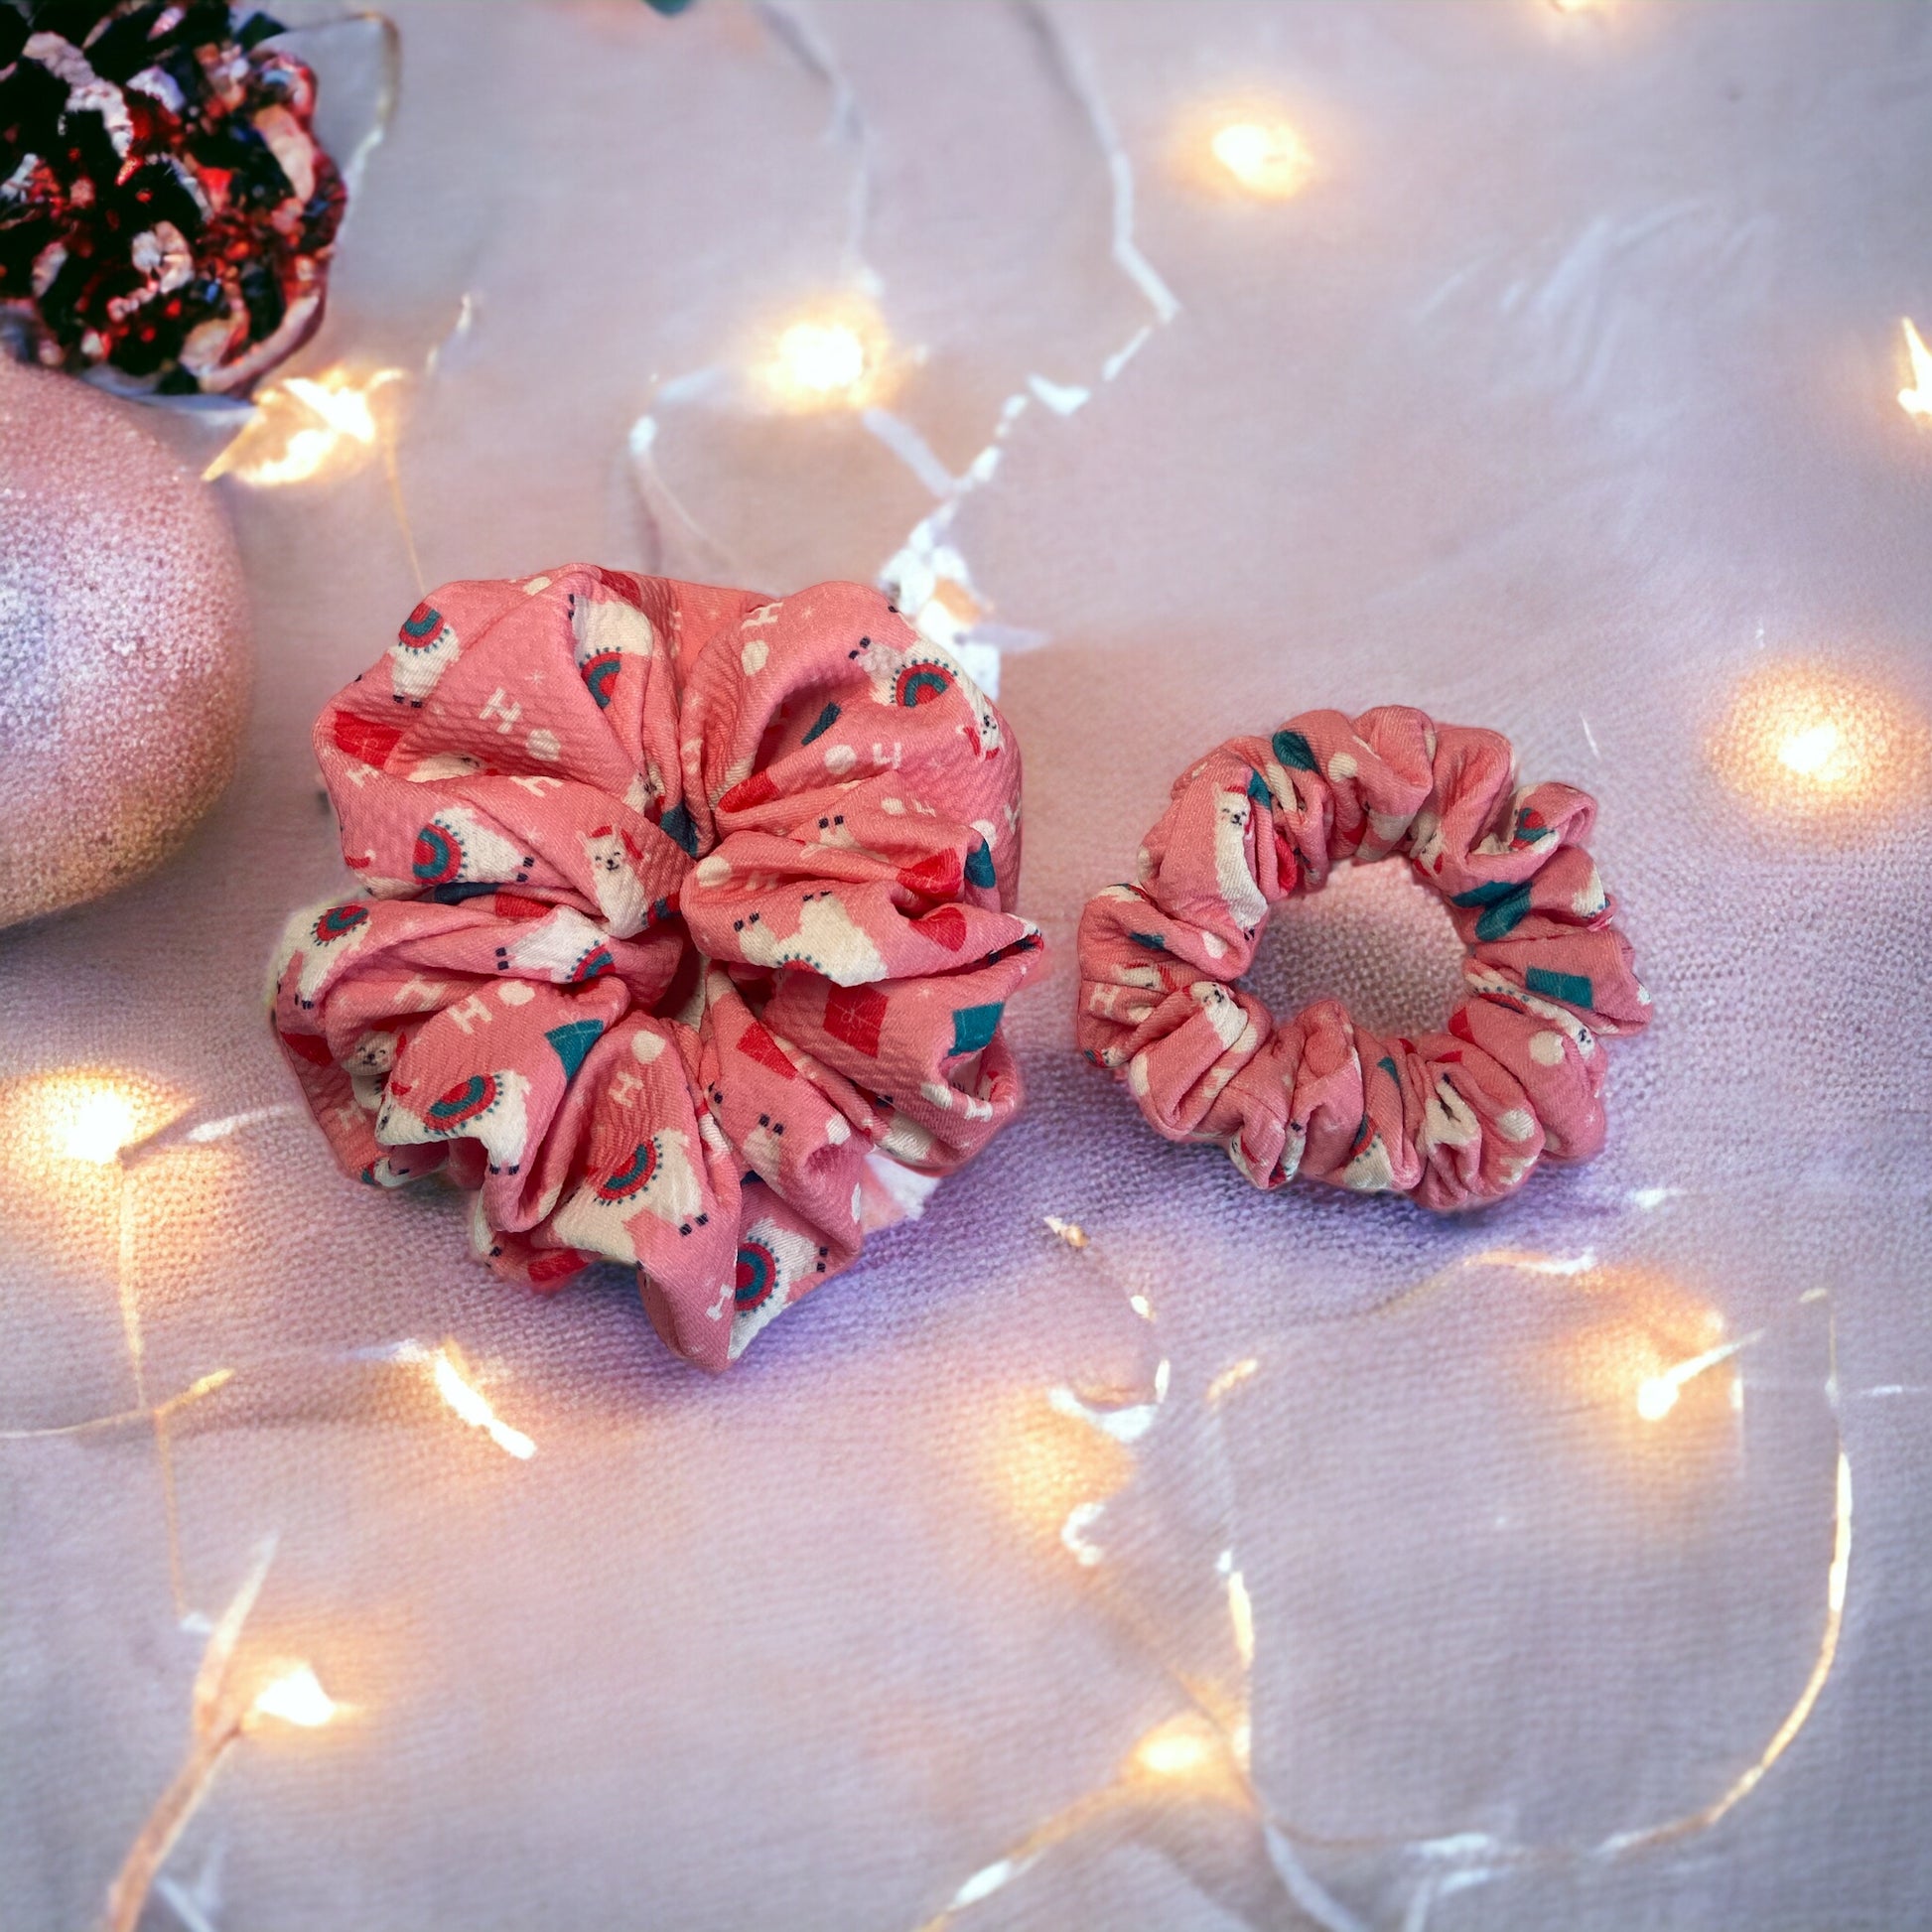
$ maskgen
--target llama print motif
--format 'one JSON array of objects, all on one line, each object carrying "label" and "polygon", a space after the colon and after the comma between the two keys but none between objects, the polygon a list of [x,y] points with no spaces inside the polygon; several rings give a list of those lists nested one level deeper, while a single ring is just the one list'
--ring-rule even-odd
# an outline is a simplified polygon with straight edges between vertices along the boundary
[{"label": "llama print motif", "polygon": [[885,977],[885,963],[867,933],[854,921],[832,890],[805,896],[800,905],[798,929],[790,936],[781,938],[759,912],[733,921],[734,937],[746,962],[772,970],[787,967],[807,967],[840,986],[855,986]]},{"label": "llama print motif", "polygon": [[348,1076],[353,1098],[367,1115],[379,1114],[386,1075],[393,1065],[405,1036],[400,1029],[372,1029],[359,1036],[340,1064]]},{"label": "llama print motif", "polygon": [[951,658],[923,640],[906,651],[863,636],[850,655],[861,661],[868,677],[874,701],[885,706],[915,708],[939,700],[963,681],[964,674]]},{"label": "llama print motif", "polygon": [[406,1036],[399,1028],[372,1028],[358,1037],[341,1063],[352,1077],[379,1079],[391,1070]]},{"label": "llama print motif", "polygon": [[448,668],[456,660],[461,648],[457,634],[434,607],[422,601],[402,623],[395,641],[389,647],[393,700],[400,705],[420,709]]},{"label": "llama print motif", "polygon": [[753,1221],[741,1238],[731,1299],[732,1324],[728,1356],[735,1361],[759,1331],[826,1270],[826,1248],[765,1216]]},{"label": "llama print motif", "polygon": [[1364,1118],[1341,1175],[1342,1184],[1353,1191],[1369,1193],[1391,1191],[1396,1186],[1393,1166],[1383,1139]]},{"label": "llama print motif", "polygon": [[530,1087],[526,1076],[513,1070],[475,1073],[432,1098],[417,1113],[404,1100],[417,1098],[413,1088],[403,1095],[392,1080],[375,1128],[375,1139],[384,1146],[412,1145],[460,1138],[475,1139],[486,1150],[490,1173],[517,1173],[527,1145],[526,1098]]},{"label": "llama print motif", "polygon": [[1267,901],[1255,883],[1246,850],[1246,837],[1252,816],[1252,803],[1244,793],[1223,790],[1217,795],[1214,834],[1215,883],[1233,920],[1243,932],[1252,932],[1266,915]]},{"label": "llama print motif", "polygon": [[1002,750],[1003,732],[997,712],[957,661],[936,646],[923,641],[907,652],[863,637],[851,655],[863,660],[875,702],[889,707],[919,708],[956,691],[969,707],[970,720],[958,728],[977,759],[992,759]]},{"label": "llama print motif", "polygon": [[647,922],[651,902],[637,868],[643,857],[623,831],[605,824],[584,837],[584,848],[599,908],[614,937],[629,937]]},{"label": "llama print motif", "polygon": [[523,978],[542,978],[559,985],[578,985],[617,970],[606,934],[593,921],[566,905],[521,928],[495,947],[496,970]]},{"label": "llama print motif", "polygon": [[666,789],[661,770],[655,761],[646,756],[642,771],[632,774],[622,800],[627,808],[640,815],[649,815],[652,809],[665,794]]},{"label": "llama print motif", "polygon": [[478,883],[527,883],[536,863],[534,855],[526,853],[464,806],[453,805],[440,812],[417,833],[411,870],[419,884],[432,888]]},{"label": "llama print motif", "polygon": [[681,1131],[665,1129],[641,1138],[610,1166],[591,1171],[556,1213],[553,1226],[559,1238],[575,1247],[634,1265],[640,1261],[630,1224],[646,1212],[682,1237],[708,1224],[699,1175],[691,1161],[688,1139]]},{"label": "llama print motif", "polygon": [[458,752],[438,752],[416,760],[403,774],[409,782],[420,783],[459,779],[474,775],[483,770],[483,760],[470,754]]},{"label": "llama print motif", "polygon": [[328,977],[368,938],[371,928],[369,907],[353,900],[300,911],[289,919],[275,957],[274,985],[279,987],[291,963],[300,960],[295,1003],[305,1009],[313,1008]]},{"label": "llama print motif", "polygon": [[[894,863],[887,855],[861,844],[849,826],[845,813],[832,811],[820,815],[800,829],[797,835],[804,843],[851,852],[875,861],[885,867]],[[752,883],[752,876],[747,877],[748,890],[763,890],[760,886]]]},{"label": "llama print motif", "polygon": [[959,689],[972,707],[973,721],[964,731],[975,757],[987,760],[999,755],[1003,746],[1003,731],[998,713],[970,677],[961,671],[958,678]]},{"label": "llama print motif", "polygon": [[1245,1049],[1253,1043],[1250,1037],[1256,1031],[1248,1012],[1227,988],[1214,981],[1196,981],[1187,990],[1200,1007],[1223,1050]]},{"label": "llama print motif", "polygon": [[595,601],[580,592],[569,597],[575,660],[581,677],[600,709],[608,708],[626,657],[647,661],[654,652],[654,630],[645,612],[621,596]]}]

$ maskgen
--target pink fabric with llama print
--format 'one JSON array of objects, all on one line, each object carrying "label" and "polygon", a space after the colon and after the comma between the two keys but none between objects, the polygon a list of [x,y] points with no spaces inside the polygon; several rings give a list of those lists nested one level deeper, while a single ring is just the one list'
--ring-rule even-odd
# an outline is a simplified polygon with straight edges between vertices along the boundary
[{"label": "pink fabric with llama print", "polygon": [[[1233,738],[1175,781],[1169,810],[1145,840],[1135,885],[1110,886],[1088,902],[1079,927],[1080,1040],[1089,1058],[1126,1080],[1148,1122],[1169,1139],[1219,1144],[1254,1184],[1270,1189],[1300,1174],[1364,1192],[1403,1191],[1439,1211],[1478,1204],[1515,1190],[1541,1159],[1581,1160],[1604,1141],[1602,1038],[1643,1028],[1650,1008],[1585,840],[1594,820],[1594,800],[1562,783],[1516,787],[1510,744],[1489,730],[1437,725],[1417,710],[1384,706],[1353,720],[1334,710],[1304,713],[1268,738]],[[1445,900],[1469,954],[1463,970],[1470,992],[1439,1034],[1382,1039],[1357,1024],[1336,1000],[1320,1000],[1283,1024],[1238,986],[1274,905],[1321,887],[1336,860],[1365,862],[1398,855]]]},{"label": "pink fabric with llama print", "polygon": [[383,1187],[439,1173],[472,1194],[475,1247],[499,1273],[550,1290],[601,1258],[634,1265],[652,1322],[681,1356],[720,1370],[784,1307],[857,1256],[867,1231],[918,1210],[935,1179],[976,1154],[1019,1107],[1022,1082],[1000,1028],[1006,1002],[1042,959],[1038,930],[1012,910],[1020,866],[1020,756],[1003,721],[950,655],[924,641],[875,590],[825,584],[781,600],[572,564],[522,580],[448,584],[416,608],[383,657],[324,709],[314,740],[357,890],[291,919],[273,968],[273,1026],[345,1171]]}]

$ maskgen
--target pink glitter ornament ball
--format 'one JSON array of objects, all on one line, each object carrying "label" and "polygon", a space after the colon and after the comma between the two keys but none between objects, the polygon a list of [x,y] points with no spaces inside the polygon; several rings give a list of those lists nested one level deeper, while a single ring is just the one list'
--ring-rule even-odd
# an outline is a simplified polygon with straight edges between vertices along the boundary
[{"label": "pink glitter ornament ball", "polygon": [[212,491],[140,426],[141,406],[110,399],[65,377],[20,368],[0,358],[0,927],[95,898],[147,872],[174,853],[231,776],[250,684],[244,590],[234,542]]}]

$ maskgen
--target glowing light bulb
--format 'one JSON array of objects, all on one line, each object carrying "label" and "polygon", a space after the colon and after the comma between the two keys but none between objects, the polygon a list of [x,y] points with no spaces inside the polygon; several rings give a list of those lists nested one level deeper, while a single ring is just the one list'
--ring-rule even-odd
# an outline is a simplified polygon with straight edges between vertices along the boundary
[{"label": "glowing light bulb", "polygon": [[1680,1391],[1678,1383],[1665,1375],[1645,1379],[1639,1386],[1636,1396],[1636,1407],[1639,1415],[1644,1421],[1653,1422],[1662,1420],[1678,1403]]},{"label": "glowing light bulb", "polygon": [[1208,147],[1216,163],[1242,191],[1259,199],[1284,200],[1296,194],[1309,180],[1312,158],[1293,128],[1281,120],[1240,119],[1221,125],[1209,138]]},{"label": "glowing light bulb", "polygon": [[79,1069],[32,1076],[0,1084],[0,1138],[5,1140],[17,1166],[27,1167],[52,1181],[66,1163],[113,1167],[122,1151],[157,1131],[174,1110],[160,1089],[139,1076],[105,1070]]},{"label": "glowing light bulb", "polygon": [[207,481],[229,473],[255,486],[280,486],[306,481],[332,469],[349,468],[378,446],[380,431],[370,400],[384,387],[403,378],[401,369],[383,368],[358,378],[339,364],[316,377],[289,377],[257,393],[253,418],[203,473]]},{"label": "glowing light bulb", "polygon": [[1829,720],[1792,733],[1779,744],[1776,755],[1780,762],[1799,775],[1824,779],[1840,747],[1842,735],[1838,726]]},{"label": "glowing light bulb", "polygon": [[1744,678],[1710,744],[1711,758],[1720,774],[1756,807],[1781,816],[1868,824],[1872,808],[1898,809],[1924,796],[1932,769],[1932,739],[1922,714],[1898,692],[1818,664],[1771,665]]},{"label": "glowing light bulb", "polygon": [[129,1094],[104,1082],[82,1084],[65,1100],[58,1130],[60,1151],[69,1159],[104,1166],[113,1164],[123,1148],[136,1138],[137,1114]]},{"label": "glowing light bulb", "polygon": [[328,1725],[342,1708],[326,1691],[310,1665],[304,1662],[275,1678],[256,1695],[251,1707],[251,1714],[271,1718],[300,1727],[313,1728]]},{"label": "glowing light bulb", "polygon": [[844,324],[803,322],[788,328],[779,339],[778,355],[783,380],[797,388],[823,395],[856,388],[866,373],[866,348],[856,332]]},{"label": "glowing light bulb", "polygon": [[1214,1761],[1214,1746],[1210,1739],[1191,1726],[1178,1722],[1148,1733],[1134,1750],[1134,1762],[1143,1771],[1160,1778],[1177,1778],[1201,1771]]},{"label": "glowing light bulb", "polygon": [[1030,1394],[1000,1404],[988,1418],[982,1456],[986,1482],[1006,1513],[1042,1546],[1072,1556],[1075,1562],[1089,1569],[1104,1560],[1105,1546],[1096,1539],[1107,1501],[1125,1485],[1134,1470],[1134,1454],[1124,1443],[1080,1415],[1065,1413]]},{"label": "glowing light bulb", "polygon": [[1053,1215],[1046,1215],[1043,1224],[1070,1249],[1083,1250],[1089,1246],[1089,1238],[1085,1231],[1078,1223]]},{"label": "glowing light bulb", "polygon": [[892,357],[890,340],[878,313],[860,299],[851,298],[793,319],[776,331],[760,372],[763,389],[776,406],[796,412],[863,409],[882,399],[889,384]]},{"label": "glowing light bulb", "polygon": [[207,1180],[208,1165],[223,1161],[225,1150],[179,1150],[169,1159],[145,1167],[134,1193],[128,1186],[130,1167],[146,1163],[154,1138],[184,1113],[184,1099],[138,1073],[109,1067],[78,1067],[0,1080],[0,1137],[16,1191],[9,1205],[9,1237],[65,1265],[77,1265],[84,1255],[112,1270],[122,1266],[117,1243],[133,1226],[122,1215],[138,1192],[142,1216],[166,1215],[184,1252],[199,1247],[206,1216],[199,1207],[198,1184]]},{"label": "glowing light bulb", "polygon": [[1902,325],[1912,379],[1910,385],[1900,390],[1897,399],[1901,408],[1910,416],[1932,422],[1932,354],[1910,319],[1903,319]]},{"label": "glowing light bulb", "polygon": [[1129,1786],[1140,1779],[1188,1786],[1198,1792],[1215,1794],[1230,1802],[1243,1802],[1241,1770],[1250,1742],[1246,1710],[1233,1708],[1213,1720],[1196,1710],[1182,1713],[1145,1733],[1130,1753],[1123,1768],[1123,1782]]}]

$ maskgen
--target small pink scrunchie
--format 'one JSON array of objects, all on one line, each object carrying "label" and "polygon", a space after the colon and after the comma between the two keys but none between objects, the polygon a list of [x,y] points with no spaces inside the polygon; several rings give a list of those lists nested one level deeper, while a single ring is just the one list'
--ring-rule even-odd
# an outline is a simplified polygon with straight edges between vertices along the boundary
[{"label": "small pink scrunchie", "polygon": [[[1138,885],[1108,887],[1087,903],[1079,926],[1080,1041],[1089,1058],[1125,1077],[1149,1123],[1169,1139],[1219,1144],[1254,1184],[1270,1189],[1300,1174],[1361,1191],[1404,1191],[1437,1211],[1478,1204],[1513,1192],[1542,1157],[1580,1161],[1604,1142],[1600,1037],[1643,1028],[1650,1006],[1584,839],[1594,821],[1594,800],[1562,783],[1514,789],[1511,745],[1490,730],[1443,725],[1408,707],[1380,707],[1354,720],[1329,709],[1299,715],[1272,736],[1229,739],[1184,774],[1141,852]],[[1441,1034],[1383,1039],[1356,1024],[1336,1000],[1319,1000],[1280,1027],[1256,998],[1237,988],[1274,904],[1321,887],[1336,860],[1367,862],[1399,854],[1446,902],[1469,954],[1463,972],[1471,990]]]},{"label": "small pink scrunchie", "polygon": [[781,1309],[857,1256],[866,1232],[918,1209],[934,1181],[980,1150],[1021,1103],[1021,1078],[1000,1028],[1006,1001],[1040,961],[1037,928],[1012,910],[1020,866],[1020,759],[997,713],[952,657],[926,643],[876,590],[834,582],[779,600],[576,564],[522,580],[447,584],[418,605],[379,663],[330,701],[314,739],[359,891],[293,917],[274,966],[273,1026],[341,1165],[367,1182],[391,1187],[439,1169],[474,1195],[473,1239],[500,1274],[553,1288],[599,1257],[636,1264],[644,1304],[669,1346],[703,1367],[723,1369]]}]

